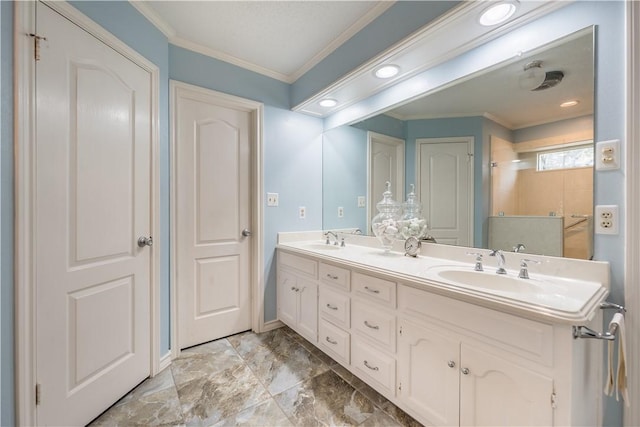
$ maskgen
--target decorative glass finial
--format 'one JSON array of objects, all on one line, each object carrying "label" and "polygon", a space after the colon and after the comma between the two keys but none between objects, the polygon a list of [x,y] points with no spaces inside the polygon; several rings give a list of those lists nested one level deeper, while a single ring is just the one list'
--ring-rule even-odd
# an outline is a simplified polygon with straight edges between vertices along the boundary
[{"label": "decorative glass finial", "polygon": [[421,204],[417,199],[415,193],[415,184],[410,184],[410,192],[407,196],[407,199],[403,206],[404,213],[399,222],[400,232],[403,238],[415,237],[419,239],[427,235],[427,221],[422,217],[421,210]]},{"label": "decorative glass finial", "polygon": [[388,180],[385,184],[385,190],[383,193],[383,198],[376,206],[379,213],[372,219],[372,230],[374,234],[380,241],[386,252],[390,251],[398,234],[398,221],[400,217],[401,205],[392,199],[391,184]]}]

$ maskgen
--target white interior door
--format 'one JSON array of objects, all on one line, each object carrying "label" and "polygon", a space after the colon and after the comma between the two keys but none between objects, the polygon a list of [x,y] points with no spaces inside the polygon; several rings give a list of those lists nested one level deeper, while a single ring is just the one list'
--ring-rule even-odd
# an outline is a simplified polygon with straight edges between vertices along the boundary
[{"label": "white interior door", "polygon": [[250,169],[253,121],[252,110],[242,106],[215,92],[184,85],[174,84],[173,112],[176,180],[175,259],[178,302],[178,339],[180,349],[250,329],[251,325],[250,272],[251,261],[250,232]]},{"label": "white interior door", "polygon": [[417,158],[417,174],[416,181],[420,198],[423,205],[423,214],[428,222],[430,234],[435,238],[438,243],[467,246],[473,246],[473,138],[468,136],[463,138],[433,138],[416,140]]},{"label": "white interior door", "polygon": [[37,407],[37,423],[44,425],[82,425],[89,422],[150,374],[150,289],[151,247],[138,247],[138,236],[149,236],[151,229],[150,195],[151,105],[151,77],[149,73],[47,7],[37,3],[38,33],[48,38],[41,45],[36,82],[37,115],[35,151],[35,207],[36,367],[37,382],[40,386],[40,403]]},{"label": "white interior door", "polygon": [[378,214],[376,204],[383,199],[382,193],[386,190],[385,183],[390,182],[394,200],[401,202],[404,200],[405,174],[405,141],[385,135],[372,132],[368,132],[368,192],[367,199],[368,203],[367,234],[372,234],[371,225],[371,219]]}]

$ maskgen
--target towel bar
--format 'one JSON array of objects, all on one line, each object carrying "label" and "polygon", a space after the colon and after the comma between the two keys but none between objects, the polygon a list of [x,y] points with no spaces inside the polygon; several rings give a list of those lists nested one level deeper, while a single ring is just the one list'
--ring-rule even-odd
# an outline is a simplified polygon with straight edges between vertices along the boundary
[{"label": "towel bar", "polygon": [[[601,333],[593,330],[585,326],[573,326],[573,335],[574,339],[580,338],[601,339],[610,341],[615,340],[618,329],[618,323],[611,323],[609,326],[609,330]],[[604,301],[600,305],[600,309],[614,309],[623,314],[626,312],[626,307],[613,303]]]}]

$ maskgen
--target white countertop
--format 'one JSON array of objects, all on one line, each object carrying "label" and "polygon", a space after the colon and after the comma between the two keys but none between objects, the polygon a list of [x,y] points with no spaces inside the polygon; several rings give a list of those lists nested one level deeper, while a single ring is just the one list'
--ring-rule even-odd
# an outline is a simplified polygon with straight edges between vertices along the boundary
[{"label": "white countertop", "polygon": [[[484,258],[484,272],[474,272],[474,258],[468,256],[467,252],[489,253],[486,249],[463,248],[441,245],[423,244],[422,254],[416,258],[405,256],[400,250],[402,242],[390,252],[384,252],[375,238],[360,236],[348,236],[346,247],[326,245],[319,232],[305,233],[286,233],[279,235],[278,248],[303,255],[313,256],[322,261],[335,263],[386,277],[403,284],[497,310],[551,323],[578,325],[588,322],[593,316],[595,311],[608,294],[608,263],[522,254],[504,253],[507,260],[507,278],[495,274],[495,259]],[[442,273],[450,270],[463,271],[462,275],[481,279],[477,281],[501,286],[484,287],[452,280]],[[530,264],[529,273],[531,279],[518,279],[519,263],[525,257],[541,261],[540,265]]]}]

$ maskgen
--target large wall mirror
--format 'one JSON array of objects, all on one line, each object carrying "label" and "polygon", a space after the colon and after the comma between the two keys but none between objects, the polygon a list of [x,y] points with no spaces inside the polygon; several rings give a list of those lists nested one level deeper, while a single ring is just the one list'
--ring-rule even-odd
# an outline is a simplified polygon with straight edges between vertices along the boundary
[{"label": "large wall mirror", "polygon": [[395,200],[404,201],[412,183],[423,206],[423,216],[427,219],[431,236],[439,243],[507,250],[523,245],[526,253],[589,259],[593,256],[593,217],[594,29],[590,27],[440,88],[419,99],[397,106],[374,117],[326,131],[323,137],[323,229],[357,228],[370,235],[370,220],[382,195],[381,188],[387,180],[391,181]]}]

